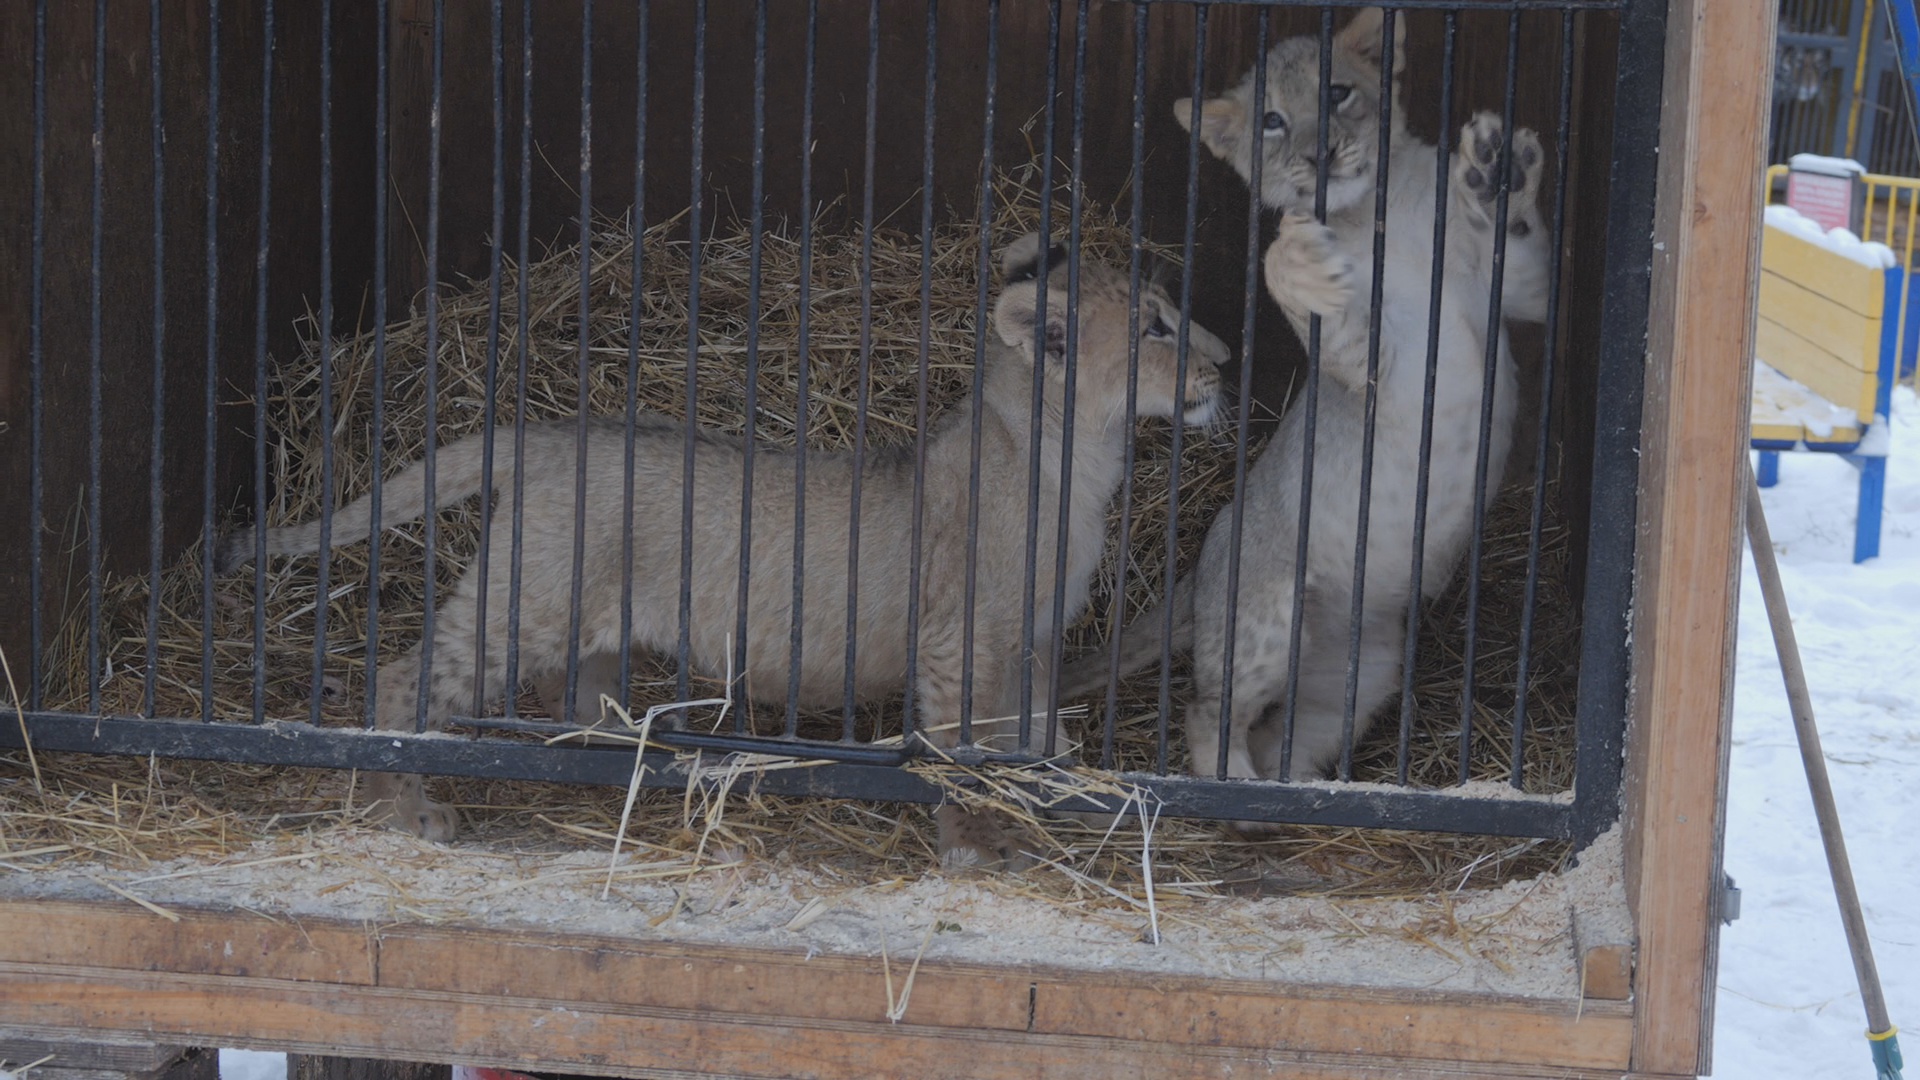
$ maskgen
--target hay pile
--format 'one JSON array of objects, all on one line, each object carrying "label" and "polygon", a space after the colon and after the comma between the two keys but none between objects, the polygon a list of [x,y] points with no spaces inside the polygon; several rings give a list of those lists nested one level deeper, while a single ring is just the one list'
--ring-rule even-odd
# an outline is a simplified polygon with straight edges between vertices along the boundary
[{"label": "hay pile", "polygon": [[[420,456],[429,433],[444,442],[493,422],[573,416],[578,406],[579,249],[567,248],[504,274],[495,408],[488,412],[487,282],[440,298],[437,415],[425,415],[426,319],[420,314],[387,328],[384,429],[372,428],[373,335],[326,343],[336,390],[332,431],[319,430],[320,343],[280,371],[269,408],[272,522],[302,521],[369,489],[376,437],[388,472]],[[204,682],[220,719],[250,718],[255,660],[265,668],[267,716],[304,720],[317,691],[326,722],[359,722],[367,663],[402,652],[421,632],[423,529],[418,525],[386,532],[380,548],[378,647],[366,645],[368,545],[357,542],[334,552],[329,596],[315,596],[314,559],[273,560],[265,576],[266,653],[254,656],[250,572],[204,585],[191,551],[161,581],[157,714],[199,716]],[[147,862],[188,854],[219,855],[257,838],[349,827],[346,774],[257,766],[40,756],[45,788],[37,792],[21,755],[0,762],[0,855]],[[859,235],[823,232],[814,236],[810,336],[812,386],[804,407],[797,397],[800,246],[795,232],[776,228],[763,237],[756,437],[791,446],[803,417],[810,447],[846,447],[853,436],[862,321],[872,336],[869,437],[878,444],[910,441],[922,333],[921,238],[882,230],[873,236],[871,305],[862,307]],[[1558,864],[1564,844],[1310,827],[1251,844],[1210,823],[1164,819],[1152,834],[1154,873],[1168,903],[1225,892],[1281,890],[1393,896],[1514,879]],[[932,820],[920,809],[740,794],[695,805],[675,792],[643,792],[626,843],[677,857],[708,848],[751,854],[772,850],[859,882],[918,876],[932,864]],[[629,325],[636,237],[619,221],[595,231],[586,327],[591,411],[616,416],[624,411],[632,339],[641,408],[684,416],[690,246],[678,221],[651,226],[639,237],[642,310],[637,332]],[[1490,511],[1475,701],[1474,777],[1506,779],[1530,491],[1506,494]],[[1528,790],[1555,791],[1569,787],[1578,622],[1564,589],[1567,532],[1549,519],[1529,703]],[[439,795],[462,806],[473,835],[525,849],[608,844],[625,793],[499,781],[435,781]],[[697,418],[710,428],[744,434],[750,237],[741,229],[716,234],[701,244]],[[1120,553],[1110,553],[1090,616],[1071,632],[1069,652],[1104,639],[1106,619],[1137,614],[1155,599],[1163,570],[1171,456],[1164,423],[1142,427],[1126,594],[1111,596]],[[1425,617],[1416,682],[1413,783],[1439,787],[1456,779],[1465,576]],[[979,228],[966,221],[940,227],[933,238],[927,379],[936,410],[971,386]],[[1012,892],[1101,907],[1144,882],[1138,840],[1100,845],[1100,834],[1057,823],[1033,830],[1034,851],[1100,853],[1093,871],[1040,871],[1002,885]],[[148,582],[128,578],[106,587],[106,712],[141,712]],[[1217,439],[1193,438],[1181,460],[1182,565],[1232,486],[1232,456]],[[1152,765],[1159,689],[1152,676],[1124,683],[1117,737],[1122,768]],[[450,587],[476,551],[478,507],[472,502],[439,515],[439,582]],[[1032,171],[1004,176],[991,232],[1001,242],[1037,225]],[[1126,265],[1129,230],[1105,210],[1089,209],[1083,228],[1085,257]],[[1397,723],[1383,722],[1356,754],[1356,779],[1393,780]],[[84,648],[66,647],[52,705],[85,708]],[[671,699],[672,672],[662,663],[637,670],[634,708]],[[311,686],[316,607],[326,611],[326,680]],[[215,612],[214,669],[202,673],[201,609],[209,595]],[[321,446],[334,449],[335,491],[320,490]],[[514,388],[523,346],[527,392],[523,407]],[[523,268],[529,301],[524,321],[516,298]],[[1185,761],[1176,722],[1173,767]]]}]

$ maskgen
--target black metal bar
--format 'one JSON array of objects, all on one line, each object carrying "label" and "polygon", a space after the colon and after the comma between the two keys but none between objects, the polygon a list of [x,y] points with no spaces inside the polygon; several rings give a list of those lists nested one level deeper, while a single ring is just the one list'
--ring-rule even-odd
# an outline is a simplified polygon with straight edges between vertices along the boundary
[{"label": "black metal bar", "polygon": [[95,0],[92,84],[94,122],[91,145],[91,235],[89,281],[88,481],[87,486],[87,688],[88,712],[100,712],[102,661],[100,636],[101,602],[102,499],[99,493],[103,478],[102,457],[103,426],[102,317],[102,253],[104,233],[104,185],[107,0]]},{"label": "black metal bar", "polygon": [[[1216,777],[1226,778],[1231,747],[1233,681],[1250,428],[1256,316],[1260,281],[1260,252],[1264,158],[1267,57],[1270,10],[1262,8],[1258,10],[1252,99],[1258,106],[1247,111],[1252,140],[1249,157],[1247,243],[1244,279],[1242,338],[1228,558],[1217,754],[1214,769]],[[1196,774],[1200,763],[1194,762]]]},{"label": "black metal bar", "polygon": [[879,30],[880,0],[869,0],[864,139],[864,158],[861,235],[859,358],[857,368],[856,409],[850,482],[847,569],[845,666],[843,674],[842,740],[850,742],[855,738],[859,601],[859,564],[861,533],[861,510],[870,398],[870,377],[872,357],[872,238],[874,222],[875,150],[877,123]]},{"label": "black metal bar", "polygon": [[[473,570],[479,585],[475,599],[472,695],[470,710],[477,713],[485,708],[492,526],[496,501],[494,497],[502,292],[505,234],[505,74],[503,11],[502,0],[491,0],[489,13],[492,141],[492,196],[488,277],[488,322],[486,331],[482,439],[482,469],[478,543]],[[513,697],[513,688],[508,686],[507,697]]]},{"label": "black metal bar", "polygon": [[517,714],[517,691],[520,684],[519,659],[519,637],[524,560],[525,458],[527,412],[529,403],[529,345],[532,329],[529,276],[531,227],[532,95],[534,68],[534,38],[533,3],[522,2],[521,36],[521,134],[519,150],[519,193],[516,277],[517,350],[511,538],[505,670],[505,714],[510,718]]},{"label": "black metal bar", "polygon": [[[1303,637],[1302,630],[1311,517],[1321,360],[1322,319],[1317,313],[1308,316],[1306,395],[1302,404],[1303,434],[1299,514],[1291,604],[1287,683],[1283,700],[1281,758],[1278,780],[1291,780]],[[1332,53],[1332,8],[1323,6],[1321,25],[1318,121],[1316,145],[1316,186],[1313,217],[1324,223],[1326,215],[1326,193],[1329,166],[1327,123],[1331,107]]]},{"label": "black metal bar", "polygon": [[1511,757],[1511,785],[1518,789],[1524,786],[1524,758],[1533,632],[1537,610],[1543,525],[1551,443],[1551,406],[1555,389],[1557,333],[1560,296],[1560,269],[1563,253],[1573,79],[1574,14],[1569,12],[1562,15],[1561,88],[1556,134],[1555,193],[1550,227],[1550,251],[1539,413],[1539,430],[1534,459],[1534,488],[1530,518],[1527,564],[1519,635]]},{"label": "black metal bar", "polygon": [[[538,745],[501,739],[318,728],[303,723],[207,724],[39,712],[25,714],[26,733],[36,748],[46,751],[166,756],[190,759],[264,763],[627,787],[635,773],[630,746],[609,749]],[[1147,790],[1169,816],[1284,821],[1308,824],[1552,838],[1568,838],[1576,822],[1570,806],[1547,797],[1471,798],[1435,792],[1344,790],[1321,784],[1280,784],[1122,773],[1119,782]],[[828,762],[820,765],[769,769],[755,774],[755,789],[768,794],[860,798],[895,802],[936,803],[944,789],[894,765],[832,762],[827,754],[885,754],[874,748],[833,743],[783,749],[777,756]],[[655,729],[649,738],[664,745],[714,746],[758,754],[766,749],[752,740]],[[643,784],[680,789],[688,783],[685,764],[666,754],[648,754]],[[1067,809],[1117,812],[1126,804],[1114,797],[1082,796]],[[0,710],[0,746],[21,746],[21,731],[10,710]]]},{"label": "black metal bar", "polygon": [[[216,531],[219,354],[218,349],[218,285],[219,263],[217,242],[219,215],[218,197],[220,98],[220,0],[209,0],[208,27],[209,47],[206,118],[207,129],[204,246],[206,281],[203,457],[201,661],[200,686],[202,722],[214,719],[213,669],[214,665],[214,551]],[[33,536],[37,550],[40,532],[37,527]],[[44,39],[35,46],[44,54]],[[36,481],[41,473],[36,466]]]},{"label": "black metal bar", "polygon": [[592,199],[591,170],[592,148],[592,110],[591,105],[593,0],[583,0],[581,11],[578,188],[579,305],[576,350],[576,445],[574,522],[563,718],[576,717],[583,609],[590,416],[591,359]]},{"label": "black metal bar", "polygon": [[1344,781],[1351,780],[1364,605],[1377,415],[1380,354],[1380,328],[1384,290],[1385,244],[1394,71],[1395,11],[1389,7],[1383,14],[1380,46],[1382,54],[1372,269],[1360,480],[1347,667],[1337,776]]},{"label": "black metal bar", "polygon": [[[694,49],[690,156],[688,318],[689,323],[685,383],[685,419],[683,456],[680,579],[675,683],[677,700],[690,700],[690,642],[695,454],[697,427],[699,324],[699,280],[702,252],[702,211],[705,198],[703,168],[704,106],[706,67],[707,0],[694,0]],[[671,714],[673,727],[684,724],[684,711]]]},{"label": "black metal bar", "polygon": [[902,715],[903,744],[913,746],[916,724],[919,629],[923,564],[924,520],[924,498],[928,428],[932,298],[932,269],[935,257],[934,224],[934,178],[938,61],[938,0],[927,0],[926,30],[921,219],[922,257],[920,299],[920,330],[916,392],[911,534],[909,544],[909,586],[907,600],[907,655]]},{"label": "black metal bar", "polygon": [[1412,722],[1417,709],[1415,692],[1419,631],[1421,623],[1427,515],[1431,474],[1431,454],[1438,369],[1453,132],[1452,113],[1455,50],[1458,26],[1458,14],[1450,11],[1445,15],[1439,105],[1439,138],[1435,156],[1435,199],[1427,347],[1413,524],[1406,633],[1403,648],[1402,693],[1396,761],[1397,783],[1409,784]]},{"label": "black metal bar", "polygon": [[1600,386],[1595,415],[1595,447],[1576,718],[1575,840],[1585,845],[1617,817],[1631,660],[1629,638],[1634,562],[1640,434],[1657,165],[1656,156],[1645,152],[1657,129],[1662,90],[1667,7],[1665,0],[1632,0],[1621,19],[1607,211],[1608,220],[1600,340]]},{"label": "black metal bar", "polygon": [[[988,330],[988,302],[992,273],[990,229],[981,229],[980,237],[972,399],[974,405],[970,423],[969,487],[962,639],[962,669],[959,744],[970,745],[972,741],[975,612],[983,409],[981,405]],[[987,0],[988,23],[980,204],[977,221],[993,221],[993,146],[996,111],[1000,0]]]},{"label": "black metal bar", "polygon": [[623,430],[622,544],[618,685],[624,696],[631,686],[635,488],[635,429],[638,412],[639,357],[637,328],[642,324],[644,287],[645,188],[647,141],[648,65],[650,8],[648,0],[637,0],[635,143],[633,194],[631,227],[633,235],[626,389]]},{"label": "black metal bar", "polygon": [[[149,48],[151,112],[152,279],[152,390],[153,406],[150,445],[149,498],[149,568],[144,681],[142,715],[153,716],[156,710],[158,644],[163,565],[164,530],[165,334],[165,221],[164,110],[161,50],[161,0],[151,0],[149,12]],[[326,115],[323,110],[322,147],[323,172],[328,162],[325,123]],[[323,7],[323,50],[325,45],[330,0]],[[31,602],[37,607],[39,599],[36,593]]]},{"label": "black metal bar", "polygon": [[435,640],[438,519],[436,511],[438,384],[439,310],[438,252],[441,214],[441,153],[444,88],[444,0],[434,0],[432,17],[431,104],[429,119],[429,173],[426,239],[426,329],[424,395],[425,434],[422,464],[424,524],[422,579],[423,595],[423,627],[419,645],[419,680],[416,700],[415,731],[425,730],[431,705],[432,669]]},{"label": "black metal bar", "polygon": [[1466,565],[1468,579],[1462,659],[1461,713],[1458,779],[1464,785],[1471,777],[1471,746],[1473,722],[1479,598],[1482,579],[1481,566],[1489,492],[1496,387],[1504,335],[1501,318],[1512,171],[1512,154],[1519,43],[1519,12],[1509,15],[1506,79],[1502,115],[1503,140],[1496,159],[1495,208],[1476,463],[1473,497],[1472,529]]},{"label": "black metal bar", "polygon": [[[743,454],[736,623],[732,652],[734,681],[729,694],[745,687],[752,550],[752,514],[753,476],[760,365],[759,348],[764,217],[767,0],[755,0],[754,43],[754,118],[751,155],[752,187],[750,218],[750,272],[746,352]],[[734,709],[735,732],[747,731],[748,709]]]},{"label": "black metal bar", "polygon": [[[33,709],[42,705],[45,677],[44,606],[46,599],[43,574],[44,492],[44,358],[43,317],[45,260],[46,0],[37,0],[34,15],[33,124],[33,173],[31,203],[31,255],[29,372],[30,388],[29,572],[30,596],[28,601],[29,643],[27,705]],[[218,98],[209,97],[210,111]],[[210,522],[203,535],[211,536]],[[205,610],[210,619],[210,603]]]},{"label": "black metal bar", "polygon": [[[1140,325],[1141,275],[1143,251],[1144,186],[1140,182],[1144,152],[1148,11],[1145,5],[1135,5],[1133,12],[1134,72],[1132,130],[1132,200],[1129,231],[1128,369],[1126,395],[1126,415],[1133,416],[1137,405]],[[1108,676],[1102,725],[1100,768],[1113,768],[1117,723],[1121,627],[1126,623],[1125,597],[1130,558],[1118,558],[1113,593],[1114,620],[1108,631]],[[1137,447],[1137,425],[1129,424],[1125,433],[1117,551],[1130,553],[1133,509],[1133,476]]]},{"label": "black metal bar", "polygon": [[805,36],[801,136],[801,226],[796,369],[795,456],[795,495],[791,621],[789,649],[789,682],[784,728],[787,739],[796,736],[803,653],[806,471],[810,405],[810,382],[811,286],[814,209],[812,191],[813,124],[819,0],[807,0],[807,27]]},{"label": "black metal bar", "polygon": [[1019,658],[1019,693],[1017,705],[1017,745],[1023,754],[1031,749],[1032,680],[1036,618],[1041,452],[1046,371],[1047,314],[1053,198],[1053,174],[1061,17],[1060,0],[1049,0],[1038,216],[1042,257],[1035,280],[1036,300],[1035,309],[1032,384],[1029,421],[1027,508]]},{"label": "black metal bar", "polygon": [[317,340],[319,344],[319,427],[324,436],[321,441],[319,546],[315,588],[314,637],[309,699],[309,722],[320,723],[325,685],[330,589],[334,486],[333,317],[333,204],[332,175],[333,0],[321,0],[320,10],[319,221],[320,260]]},{"label": "black metal bar", "polygon": [[[1191,324],[1191,301],[1198,207],[1198,192],[1208,6],[1193,6],[1194,33],[1193,68],[1187,163],[1185,214],[1175,378],[1173,399],[1176,403],[1185,399]],[[1155,770],[1163,775],[1169,772],[1169,730],[1172,712],[1171,688],[1174,611],[1171,600],[1177,580],[1178,529],[1178,500],[1184,429],[1177,416],[1171,426],[1168,490],[1168,513],[1164,533],[1165,564],[1162,583],[1163,607]]]},{"label": "black metal bar", "polygon": [[374,215],[373,300],[374,369],[371,384],[370,429],[369,439],[370,467],[367,592],[365,659],[365,726],[370,729],[377,725],[378,711],[380,539],[383,501],[387,324],[388,316],[390,194],[389,105],[391,53],[391,17],[389,0],[376,0],[376,105],[374,119],[375,182],[373,203]]},{"label": "black metal bar", "polygon": [[1049,644],[1044,756],[1056,754],[1059,698],[1058,676],[1063,657],[1066,610],[1068,532],[1072,493],[1072,468],[1077,386],[1077,356],[1083,198],[1082,172],[1084,160],[1088,0],[1076,0],[1074,84],[1071,118],[1072,169],[1070,175],[1068,265],[1068,294],[1066,299],[1065,374],[1063,389],[1063,421],[1053,589],[1051,629]]},{"label": "black metal bar", "polygon": [[[254,406],[254,574],[253,646],[256,658],[266,656],[265,637],[267,477],[267,427],[266,418],[268,387],[267,330],[271,208],[272,100],[274,32],[273,0],[266,0],[263,10],[262,80],[255,279]],[[265,719],[265,663],[252,664],[252,716],[255,724]]]}]

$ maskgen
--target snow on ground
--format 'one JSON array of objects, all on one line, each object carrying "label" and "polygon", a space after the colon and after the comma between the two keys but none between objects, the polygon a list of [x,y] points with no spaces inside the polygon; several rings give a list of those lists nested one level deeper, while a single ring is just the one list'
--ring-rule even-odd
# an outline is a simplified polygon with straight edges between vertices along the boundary
[{"label": "snow on ground", "polygon": [[[1870,936],[1893,1022],[1905,1025],[1910,1075],[1920,1043],[1920,825],[1920,406],[1911,390],[1896,390],[1881,556],[1855,567],[1851,558],[1857,473],[1842,460],[1818,453],[1782,454],[1779,486],[1762,492]],[[1762,599],[1750,555],[1743,570],[1725,866],[1743,891],[1741,918],[1722,932],[1712,1075],[1743,1080],[1872,1077],[1864,1016],[1822,851]]]}]

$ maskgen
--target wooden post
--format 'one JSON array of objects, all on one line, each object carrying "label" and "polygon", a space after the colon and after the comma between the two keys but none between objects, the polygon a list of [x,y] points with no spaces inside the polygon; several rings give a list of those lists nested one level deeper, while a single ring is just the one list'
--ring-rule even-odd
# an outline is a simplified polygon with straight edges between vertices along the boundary
[{"label": "wooden post", "polygon": [[1696,1075],[1710,1065],[1728,740],[1748,420],[1752,330],[1774,6],[1725,0],[1675,0],[1669,13],[1642,450],[1641,516],[1633,639],[1635,680],[1626,792],[1628,898],[1637,922],[1633,1067],[1638,1073]]},{"label": "wooden post", "polygon": [[452,1066],[446,1065],[389,1061],[375,1059],[297,1054],[289,1054],[288,1059],[288,1080],[451,1080]]}]

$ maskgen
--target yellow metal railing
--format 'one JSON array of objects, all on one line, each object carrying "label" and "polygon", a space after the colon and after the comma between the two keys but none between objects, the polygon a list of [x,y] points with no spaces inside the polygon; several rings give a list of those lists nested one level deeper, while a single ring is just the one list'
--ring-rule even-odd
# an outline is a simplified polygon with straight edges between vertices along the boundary
[{"label": "yellow metal railing", "polygon": [[[1867,192],[1861,239],[1882,243],[1895,252],[1901,266],[1911,273],[1915,268],[1915,252],[1920,240],[1920,178],[1865,173],[1861,175]],[[1899,300],[1896,381],[1905,356],[1907,326],[1912,290],[1903,286]],[[1772,165],[1766,169],[1766,184],[1770,199],[1776,182],[1787,175],[1788,165]],[[1920,372],[1908,379],[1920,389]]]}]

